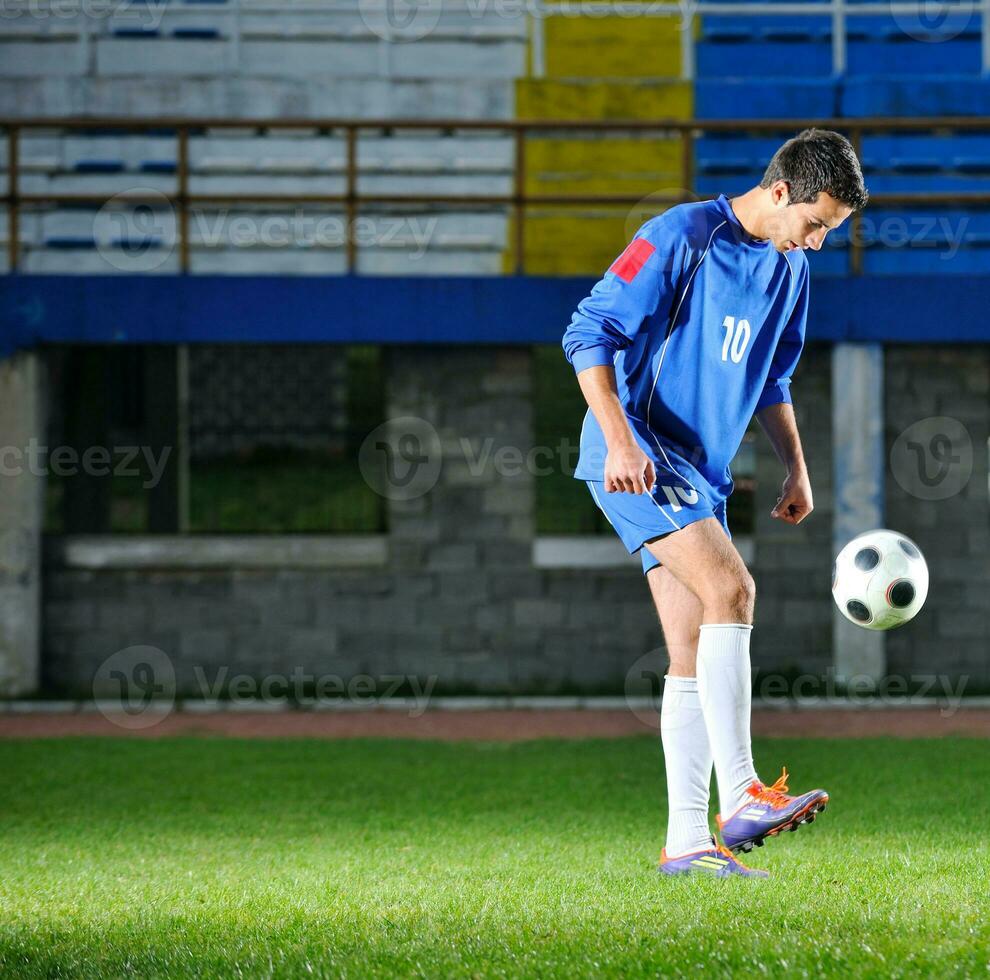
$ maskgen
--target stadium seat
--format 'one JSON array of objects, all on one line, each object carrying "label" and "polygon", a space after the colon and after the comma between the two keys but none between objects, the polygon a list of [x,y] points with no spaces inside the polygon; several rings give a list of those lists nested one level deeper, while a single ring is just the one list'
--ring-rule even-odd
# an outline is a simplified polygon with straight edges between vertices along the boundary
[{"label": "stadium seat", "polygon": [[990,80],[974,76],[956,74],[921,78],[912,76],[853,78],[846,79],[840,90],[840,114],[849,117],[889,118],[919,116],[983,116],[990,115]]},{"label": "stadium seat", "polygon": [[716,79],[699,78],[695,85],[695,102],[696,116],[700,119],[726,119],[831,118],[837,114],[840,87],[833,79],[794,78],[747,80],[733,77]]},{"label": "stadium seat", "polygon": [[77,160],[74,165],[74,169],[77,173],[84,174],[105,174],[120,173],[124,171],[125,167],[124,161],[114,160]]}]

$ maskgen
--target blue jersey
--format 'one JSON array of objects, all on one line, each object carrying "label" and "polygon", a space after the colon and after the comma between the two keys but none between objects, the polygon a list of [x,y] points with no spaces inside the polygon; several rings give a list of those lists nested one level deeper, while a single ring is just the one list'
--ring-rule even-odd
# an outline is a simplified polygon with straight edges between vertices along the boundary
[{"label": "blue jersey", "polygon": [[[715,500],[727,498],[733,486],[729,465],[755,412],[773,403],[790,402],[789,384],[804,344],[809,289],[808,262],[802,250],[781,253],[768,241],[755,239],[743,229],[724,194],[716,200],[677,206],[645,223],[634,239],[579,306],[563,336],[562,347],[576,373],[595,365],[614,365],[619,398],[637,442],[658,467],[658,474],[674,472],[687,484]],[[601,482],[607,450],[602,432],[590,409],[582,425],[580,455],[574,477]]]}]

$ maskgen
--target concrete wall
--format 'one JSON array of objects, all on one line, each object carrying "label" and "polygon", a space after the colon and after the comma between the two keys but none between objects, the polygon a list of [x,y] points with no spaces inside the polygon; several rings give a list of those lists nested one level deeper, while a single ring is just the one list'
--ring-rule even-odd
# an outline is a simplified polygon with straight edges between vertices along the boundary
[{"label": "concrete wall", "polygon": [[887,634],[887,669],[893,673],[946,673],[967,676],[970,689],[990,690],[990,628],[988,624],[988,598],[990,594],[990,501],[988,497],[987,439],[990,434],[990,350],[986,347],[904,347],[890,347],[886,352],[886,439],[888,448],[887,525],[909,534],[925,552],[931,576],[927,605],[911,624]]},{"label": "concrete wall", "polygon": [[754,577],[758,588],[753,637],[753,664],[763,672],[822,673],[832,662],[831,624],[833,603],[831,596],[832,452],[830,347],[824,345],[808,345],[792,382],[792,396],[812,486],[815,511],[799,525],[793,526],[770,517],[786,473],[762,431],[757,442]]},{"label": "concrete wall", "polygon": [[532,447],[530,355],[527,349],[395,347],[388,351],[388,416],[398,422],[381,435],[400,457],[407,439],[428,460],[409,483],[402,471],[377,486],[389,499],[388,562],[349,569],[287,567],[199,571],[171,568],[141,570],[47,567],[45,684],[66,693],[89,693],[97,667],[118,650],[137,645],[157,646],[173,660],[179,690],[195,690],[197,665],[212,677],[223,664],[233,673],[289,674],[299,665],[309,674],[435,676],[438,691],[622,691],[627,671],[662,640],[638,560],[627,559],[620,568],[543,569],[532,566],[535,477],[515,460]]},{"label": "concrete wall", "polygon": [[[266,566],[254,558],[233,569],[216,553],[207,571],[145,552],[143,569],[126,569],[97,550],[86,560],[50,560],[45,576],[44,645],[45,682],[52,690],[87,694],[98,666],[115,651],[134,645],[158,646],[174,663],[179,689],[195,690],[197,665],[210,678],[225,665],[231,674],[290,674],[297,666],[309,675],[434,675],[440,691],[622,692],[629,677],[662,670],[661,638],[637,559],[618,567],[544,568],[532,563],[535,476],[513,461],[532,446],[531,360],[526,349],[489,347],[396,347],[387,356],[390,426],[370,442],[390,446],[389,476],[379,487],[389,500],[389,531],[377,556],[335,569],[332,554],[306,557],[305,543]],[[990,592],[986,437],[990,428],[990,351],[971,346],[955,348],[891,347],[886,353],[887,524],[915,538],[925,551],[932,571],[931,597],[916,622],[887,636],[888,673],[924,670],[969,677],[970,691],[989,682],[985,596]],[[797,529],[768,518],[784,474],[765,439],[759,435],[756,545],[753,563],[758,592],[753,665],[765,671],[826,673],[832,662],[832,476],[830,350],[811,344],[794,379],[794,396],[815,492],[816,512]],[[941,482],[941,499],[929,500],[902,486],[901,434],[932,415],[956,419],[945,424],[956,487]],[[382,468],[371,467],[368,479],[380,480]]]}]

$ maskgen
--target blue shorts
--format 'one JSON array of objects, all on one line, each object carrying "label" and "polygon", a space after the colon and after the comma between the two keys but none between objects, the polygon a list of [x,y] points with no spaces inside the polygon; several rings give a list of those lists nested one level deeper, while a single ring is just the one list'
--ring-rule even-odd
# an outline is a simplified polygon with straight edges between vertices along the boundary
[{"label": "blue shorts", "polygon": [[661,563],[643,543],[666,535],[697,521],[711,517],[717,517],[731,540],[726,514],[726,501],[713,494],[714,502],[693,487],[663,485],[663,474],[659,472],[652,493],[605,492],[603,483],[599,481],[585,481],[598,505],[630,553],[640,552],[644,574]]}]

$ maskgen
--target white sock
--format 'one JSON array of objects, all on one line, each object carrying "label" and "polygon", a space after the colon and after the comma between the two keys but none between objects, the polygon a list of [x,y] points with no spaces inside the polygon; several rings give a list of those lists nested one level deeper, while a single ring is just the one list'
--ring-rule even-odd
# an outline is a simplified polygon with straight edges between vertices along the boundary
[{"label": "white sock", "polygon": [[753,764],[751,745],[751,685],[750,646],[751,626],[743,624],[706,624],[701,626],[697,657],[698,691],[714,762],[719,794],[720,813],[724,820],[748,799],[746,790],[757,776]]},{"label": "white sock", "polygon": [[712,758],[705,722],[700,703],[696,678],[665,676],[660,717],[661,736],[665,762],[669,812],[666,846],[668,858],[711,847],[711,832],[709,828],[709,804]]}]

